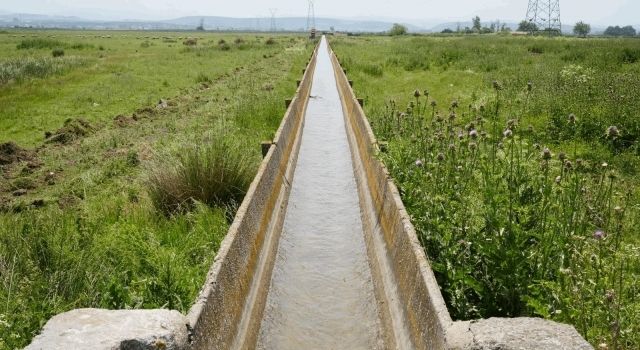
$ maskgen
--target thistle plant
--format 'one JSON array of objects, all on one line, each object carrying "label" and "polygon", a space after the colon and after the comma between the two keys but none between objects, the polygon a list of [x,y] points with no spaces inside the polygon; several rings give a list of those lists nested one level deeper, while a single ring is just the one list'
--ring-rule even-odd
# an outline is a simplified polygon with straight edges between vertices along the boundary
[{"label": "thistle plant", "polygon": [[[455,320],[494,317],[539,316],[573,324],[593,344],[605,344],[611,350],[628,348],[638,340],[640,317],[636,298],[640,290],[637,273],[640,269],[640,252],[626,238],[638,217],[629,214],[629,195],[624,194],[624,184],[609,164],[588,163],[578,157],[577,151],[567,152],[554,145],[541,145],[534,131],[519,127],[519,118],[512,116],[506,118],[502,109],[502,83],[493,82],[495,98],[491,105],[459,113],[460,101],[454,101],[443,112],[427,93],[413,92],[413,108],[400,112],[395,102],[387,103],[387,111],[380,117],[373,115],[374,132],[390,143],[388,152],[381,155],[400,189],[421,241],[429,257],[451,313]],[[620,129],[612,126],[603,131],[612,141],[621,136]],[[574,114],[567,116],[566,123],[576,131],[581,123]],[[421,137],[412,141],[404,131],[410,129]],[[411,127],[421,127],[422,131],[414,131]],[[401,113],[403,118],[390,118]]]}]

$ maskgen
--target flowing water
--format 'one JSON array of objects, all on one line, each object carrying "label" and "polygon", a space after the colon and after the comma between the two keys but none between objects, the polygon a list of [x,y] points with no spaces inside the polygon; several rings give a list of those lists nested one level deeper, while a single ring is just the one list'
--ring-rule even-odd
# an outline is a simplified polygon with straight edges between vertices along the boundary
[{"label": "flowing water", "polygon": [[266,303],[258,337],[257,349],[383,349],[381,324],[363,232],[359,200],[342,107],[326,41],[323,37],[319,48],[316,67],[304,125],[299,155]]}]

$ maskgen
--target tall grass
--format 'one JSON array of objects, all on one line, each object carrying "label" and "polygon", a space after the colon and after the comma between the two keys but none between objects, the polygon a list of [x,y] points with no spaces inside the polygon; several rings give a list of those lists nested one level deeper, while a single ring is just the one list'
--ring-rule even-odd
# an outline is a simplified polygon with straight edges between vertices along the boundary
[{"label": "tall grass", "polygon": [[150,196],[156,208],[168,215],[191,210],[198,201],[213,206],[234,206],[242,200],[254,176],[257,165],[255,156],[246,152],[241,144],[216,133],[211,135],[204,143],[182,146],[174,154],[163,156],[151,166],[147,183]]},{"label": "tall grass", "polygon": [[61,74],[71,69],[85,65],[88,61],[82,58],[72,57],[61,58],[47,57],[36,58],[32,57],[25,57],[21,58],[17,58],[0,61],[0,85],[6,84],[12,81],[22,81],[29,78],[45,78],[49,76]]},{"label": "tall grass", "polygon": [[[389,141],[389,153],[382,156],[398,184],[421,240],[428,254],[452,316],[458,320],[501,316],[540,316],[573,324],[592,344],[604,344],[614,349],[631,349],[640,345],[640,283],[640,252],[628,237],[637,232],[638,215],[637,206],[630,198],[625,182],[607,163],[590,163],[578,158],[574,150],[551,149],[542,144],[537,133],[503,111],[502,84],[494,83],[494,99],[485,105],[457,101],[441,107],[432,99],[417,90],[406,108],[390,101],[385,113],[371,116],[378,137]],[[581,125],[573,115],[564,119],[567,129],[577,130]],[[609,130],[609,141],[614,142],[620,135]]]},{"label": "tall grass", "polygon": [[26,39],[21,41],[16,47],[18,50],[37,49],[50,49],[61,48],[78,49],[76,50],[93,48],[94,46],[92,44],[82,43],[68,43],[57,40],[45,38],[36,38],[34,39]]}]

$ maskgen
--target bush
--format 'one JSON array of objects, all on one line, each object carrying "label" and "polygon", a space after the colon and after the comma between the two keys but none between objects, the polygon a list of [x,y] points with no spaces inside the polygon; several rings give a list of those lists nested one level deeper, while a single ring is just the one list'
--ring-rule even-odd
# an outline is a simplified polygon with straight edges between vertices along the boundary
[{"label": "bush", "polygon": [[223,51],[229,51],[231,48],[229,44],[225,43],[219,45],[219,49]]},{"label": "bush", "polygon": [[65,53],[63,49],[59,48],[57,48],[52,51],[52,56],[55,57],[60,57],[64,56]]},{"label": "bush", "polygon": [[246,41],[242,38],[236,38],[234,41],[235,44],[238,45],[242,44]]},{"label": "bush", "polygon": [[219,135],[215,136],[203,144],[184,146],[174,156],[166,156],[156,162],[150,167],[147,183],[149,195],[157,210],[167,215],[191,210],[197,202],[205,203],[210,206],[233,206],[242,200],[255,174],[255,164],[253,158],[235,143]]},{"label": "bush", "polygon": [[272,45],[276,44],[276,40],[274,38],[270,38],[266,40],[265,44],[268,45]]}]

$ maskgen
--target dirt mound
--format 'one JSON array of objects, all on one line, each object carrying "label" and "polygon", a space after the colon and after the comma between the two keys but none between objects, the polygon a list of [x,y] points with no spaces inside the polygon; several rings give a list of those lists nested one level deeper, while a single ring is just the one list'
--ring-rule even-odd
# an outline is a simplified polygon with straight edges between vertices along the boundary
[{"label": "dirt mound", "polygon": [[81,138],[89,135],[95,131],[92,125],[87,121],[81,118],[70,118],[65,121],[64,126],[53,133],[47,132],[45,135],[46,138],[45,143],[52,143],[67,144]]},{"label": "dirt mound", "polygon": [[24,149],[20,147],[14,142],[8,142],[6,143],[0,144],[0,165],[9,165],[17,162],[24,161],[29,161],[34,160],[34,153],[30,151]]},{"label": "dirt mound", "polygon": [[114,124],[119,127],[126,127],[131,125],[135,123],[136,122],[136,118],[123,115],[119,115],[114,118]]}]

